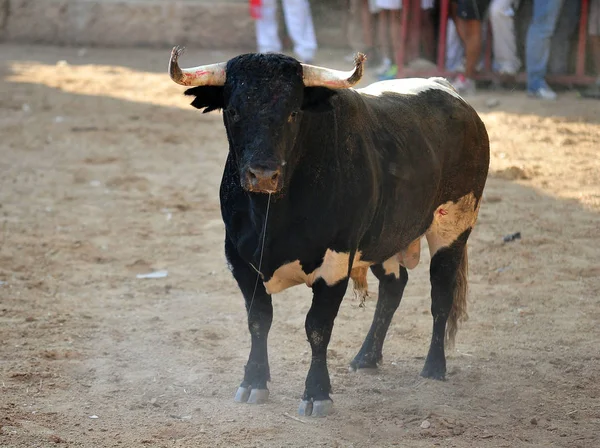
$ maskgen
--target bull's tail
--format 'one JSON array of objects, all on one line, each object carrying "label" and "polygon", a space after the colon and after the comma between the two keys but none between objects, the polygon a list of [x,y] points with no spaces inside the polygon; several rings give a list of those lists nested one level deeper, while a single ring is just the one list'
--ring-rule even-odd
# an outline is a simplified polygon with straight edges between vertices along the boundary
[{"label": "bull's tail", "polygon": [[455,338],[458,328],[458,323],[468,320],[467,307],[468,273],[468,257],[467,244],[464,244],[463,252],[456,276],[456,282],[453,299],[452,307],[448,318],[446,330],[446,344],[448,348],[452,348],[454,346]]}]

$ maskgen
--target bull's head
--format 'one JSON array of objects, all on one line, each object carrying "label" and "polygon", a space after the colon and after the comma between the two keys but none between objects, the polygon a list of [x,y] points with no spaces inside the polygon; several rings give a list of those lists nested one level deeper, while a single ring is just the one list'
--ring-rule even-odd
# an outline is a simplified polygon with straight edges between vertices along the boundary
[{"label": "bull's head", "polygon": [[303,113],[327,110],[331,109],[329,101],[337,89],[351,88],[362,78],[364,57],[361,53],[356,56],[354,71],[344,72],[300,63],[295,59],[279,54],[247,54],[236,57],[227,62],[186,69],[181,69],[177,63],[183,49],[175,47],[172,52],[169,67],[170,76],[176,83],[186,86],[195,86],[184,93],[197,97],[191,104],[205,113],[223,108],[223,117],[231,151],[236,161],[242,186],[248,191],[260,193],[271,193],[280,191],[289,179],[299,156],[293,150],[301,125]]}]

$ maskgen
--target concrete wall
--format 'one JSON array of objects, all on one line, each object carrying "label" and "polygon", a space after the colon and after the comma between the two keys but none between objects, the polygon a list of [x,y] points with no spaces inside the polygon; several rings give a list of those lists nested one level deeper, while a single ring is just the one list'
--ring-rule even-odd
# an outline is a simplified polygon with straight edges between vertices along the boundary
[{"label": "concrete wall", "polygon": [[[254,24],[249,14],[247,0],[0,0],[0,40],[7,42],[39,43],[59,45],[114,46],[149,46],[164,47],[180,44],[196,48],[226,49],[231,48],[253,50],[255,46]],[[328,14],[323,14],[322,2],[313,2],[318,38],[321,46],[338,47],[345,45],[339,12],[328,5]]]}]

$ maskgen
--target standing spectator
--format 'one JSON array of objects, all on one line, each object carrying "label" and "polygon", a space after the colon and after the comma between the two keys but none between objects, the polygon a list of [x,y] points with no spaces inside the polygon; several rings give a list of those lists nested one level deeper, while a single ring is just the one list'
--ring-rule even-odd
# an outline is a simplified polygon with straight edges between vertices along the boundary
[{"label": "standing spectator", "polygon": [[[420,40],[411,40],[408,42],[407,55],[407,60],[411,62],[419,59],[421,55],[421,44],[422,46],[425,59],[431,61],[435,61],[435,31],[433,21],[433,11],[435,4],[435,0],[420,0],[420,10],[415,14],[411,12],[411,17],[409,17],[409,27],[419,27]],[[414,14],[420,19],[415,21]]]},{"label": "standing spectator", "polygon": [[460,74],[453,83],[455,88],[462,94],[473,94],[476,90],[476,85],[474,79],[477,64],[481,54],[482,44],[482,22],[490,2],[490,0],[455,0],[452,5],[452,16],[456,24],[456,28],[465,48],[466,57],[464,74]]},{"label": "standing spectator", "polygon": [[379,33],[379,42],[382,54],[382,64],[376,72],[380,79],[392,79],[396,77],[398,71],[398,67],[395,63],[395,57],[397,53],[397,45],[401,42],[400,25],[400,11],[402,7],[402,0],[375,0],[375,5],[379,10],[379,21],[378,25]]},{"label": "standing spectator", "polygon": [[376,29],[375,25],[377,8],[375,6],[375,0],[348,0],[349,17],[347,33],[348,42],[354,53],[348,55],[345,59],[349,62],[353,62],[355,57],[355,52],[363,52],[367,57],[367,64],[376,66],[379,62],[379,50],[375,44],[375,33]]},{"label": "standing spectator", "polygon": [[548,67],[548,72],[552,74],[567,74],[569,71],[573,46],[573,34],[577,31],[580,17],[581,0],[575,1],[565,1],[559,16],[555,30],[551,39],[551,46],[550,57]]},{"label": "standing spectator", "polygon": [[[317,49],[317,45],[310,7],[308,0],[282,0],[284,16],[287,30],[294,46],[294,52],[297,58],[303,62],[308,63],[313,61]],[[261,0],[256,19],[256,28],[258,51],[262,53],[273,52],[282,52],[282,46],[278,31],[277,8],[276,0]]]},{"label": "standing spectator", "polygon": [[449,19],[447,25],[446,46],[445,65],[448,71],[453,72],[464,72],[464,49],[456,28],[456,25],[452,19]]},{"label": "standing spectator", "polygon": [[591,0],[590,3],[588,31],[591,50],[597,77],[595,84],[591,86],[584,92],[584,96],[593,97],[600,99],[600,0]]},{"label": "standing spectator", "polygon": [[[395,62],[396,56],[398,49],[397,45],[401,42],[401,16],[400,12],[403,5],[403,0],[374,0],[375,6],[380,10],[379,15],[380,20],[378,25],[379,29],[380,45],[382,49],[383,62],[381,66],[377,71],[380,80],[391,79],[397,78],[398,68]],[[416,60],[420,54],[420,44],[423,43],[424,49],[427,57],[434,59],[435,52],[434,39],[434,33],[432,12],[434,5],[434,0],[420,0],[421,9],[418,13],[419,21],[413,24],[413,26],[420,26],[422,33],[422,41],[409,41],[406,49],[409,60]],[[412,16],[409,20],[415,20]],[[389,27],[389,34],[387,30]]]},{"label": "standing spectator", "polygon": [[490,6],[489,17],[493,35],[494,70],[501,75],[506,75],[515,76],[521,67],[521,62],[517,55],[517,49],[514,16],[520,2],[520,0],[492,0]]},{"label": "standing spectator", "polygon": [[550,52],[551,39],[555,29],[563,4],[565,0],[533,0],[533,16],[527,33],[526,46],[526,55],[527,87],[529,96],[547,100],[555,100],[557,96],[555,92],[549,87],[545,80]]}]

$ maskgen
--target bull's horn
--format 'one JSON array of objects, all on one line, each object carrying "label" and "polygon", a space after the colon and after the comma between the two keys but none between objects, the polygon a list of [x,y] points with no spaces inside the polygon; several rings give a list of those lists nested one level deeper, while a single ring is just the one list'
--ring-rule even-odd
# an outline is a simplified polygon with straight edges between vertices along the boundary
[{"label": "bull's horn", "polygon": [[351,71],[341,71],[310,65],[302,63],[303,71],[304,86],[309,87],[320,86],[335,89],[350,88],[359,82],[363,74],[363,66],[366,56],[361,53],[357,53],[354,60],[355,68]]},{"label": "bull's horn", "polygon": [[178,64],[178,58],[184,51],[183,47],[177,46],[173,48],[169,64],[169,73],[172,80],[178,84],[186,86],[223,86],[226,78],[226,62],[201,66],[185,69],[181,69]]}]

